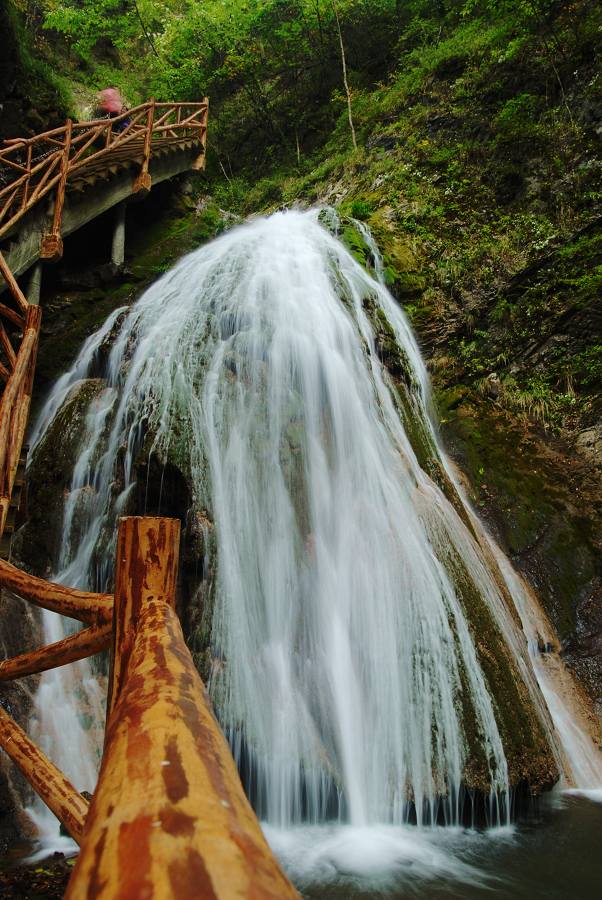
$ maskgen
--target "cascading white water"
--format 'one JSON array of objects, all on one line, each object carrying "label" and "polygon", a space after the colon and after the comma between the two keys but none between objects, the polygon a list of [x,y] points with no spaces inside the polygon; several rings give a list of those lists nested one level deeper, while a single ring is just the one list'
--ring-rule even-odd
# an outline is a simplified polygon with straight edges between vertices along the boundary
[{"label": "cascading white water", "polygon": [[[383,284],[369,276],[312,212],[285,212],[239,227],[185,258],[148,290],[123,319],[103,373],[106,383],[89,406],[84,439],[65,508],[63,543],[56,580],[97,589],[108,587],[116,518],[128,505],[135,479],[135,459],[140,452],[176,459],[190,476],[194,507],[213,513],[218,564],[213,621],[211,690],[220,720],[247,775],[247,787],[260,814],[273,827],[287,828],[299,822],[321,823],[333,816],[360,828],[380,823],[398,825],[414,814],[418,824],[434,822],[442,809],[447,821],[460,821],[460,788],[469,751],[461,697],[468,702],[481,745],[498,822],[507,822],[508,769],[496,714],[462,604],[447,564],[448,547],[458,555],[497,620],[506,615],[497,584],[468,529],[445,496],[419,465],[401,420],[390,380],[378,357],[368,303],[385,316],[405,357],[415,411],[428,431],[428,379],[410,327]],[[71,754],[94,761],[94,754],[81,743],[93,737],[70,711],[70,725],[54,731],[50,717],[73,696],[62,669],[42,678],[36,713],[37,732],[51,737],[50,753],[82,788],[89,783],[65,763],[66,743]],[[87,343],[73,371],[59,381],[34,433],[39,441],[76,382],[89,373],[99,347],[115,326],[117,314]],[[82,663],[79,677],[85,685],[90,670]]]},{"label": "cascading white water", "polygon": [[[93,792],[101,756],[104,727],[106,688],[105,679],[92,669],[90,660],[83,660],[66,667],[48,670],[40,677],[30,728],[37,742],[79,790]],[[95,401],[88,410],[82,441],[82,451],[78,458],[65,504],[60,556],[56,562],[55,582],[90,590],[94,589],[95,573],[91,560],[98,533],[86,527],[82,542],[73,542],[73,521],[77,508],[82,509],[93,495],[89,489],[92,479],[91,460],[111,402]],[[32,431],[30,438],[33,453],[46,428],[74,388],[90,371],[99,349],[110,333],[123,310],[117,310],[108,318],[103,327],[85,342],[72,370],[58,379]],[[61,838],[59,822],[41,800],[37,799],[29,812],[40,835],[41,855],[49,848],[61,849],[73,845],[69,838]],[[47,611],[42,611],[42,625],[46,644],[58,641],[79,628],[80,623]]]}]

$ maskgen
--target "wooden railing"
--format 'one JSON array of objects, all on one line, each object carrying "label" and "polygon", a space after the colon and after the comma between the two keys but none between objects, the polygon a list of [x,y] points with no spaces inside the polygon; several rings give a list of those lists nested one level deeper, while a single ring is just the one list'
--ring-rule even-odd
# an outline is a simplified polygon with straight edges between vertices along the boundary
[{"label": "wooden railing", "polygon": [[66,189],[86,178],[129,160],[137,161],[141,167],[133,186],[133,192],[150,188],[149,162],[154,153],[173,145],[197,144],[199,148],[198,166],[203,166],[207,132],[208,100],[197,103],[159,103],[151,100],[117,116],[79,123],[69,121],[63,126],[26,139],[19,138],[4,142],[9,145],[0,151],[0,239],[12,230],[23,216],[51,192],[55,191],[53,220],[51,229],[43,239],[41,258],[51,259],[61,255],[60,227]]},{"label": "wooden railing", "polygon": [[0,561],[0,585],[41,607],[77,618],[89,625],[83,631],[56,644],[1,663],[0,681],[62,665],[108,648],[110,652],[109,687],[104,753],[97,786],[90,804],[39,749],[9,715],[0,708],[0,745],[81,847],[66,895],[67,900],[98,898],[132,900],[139,898],[256,898],[282,900],[299,896],[277,865],[243,791],[229,747],[213,715],[208,697],[185,643],[175,608],[180,522],[173,519],[129,517],[120,521],[116,559],[115,595],[90,594],[46,583]]},{"label": "wooden railing", "polygon": [[[0,272],[8,285],[15,305],[14,309],[0,302],[0,380],[5,382],[0,401],[0,538],[4,532],[29,413],[41,321],[41,309],[28,303],[0,252]],[[14,342],[19,342],[18,350],[14,346]]]}]

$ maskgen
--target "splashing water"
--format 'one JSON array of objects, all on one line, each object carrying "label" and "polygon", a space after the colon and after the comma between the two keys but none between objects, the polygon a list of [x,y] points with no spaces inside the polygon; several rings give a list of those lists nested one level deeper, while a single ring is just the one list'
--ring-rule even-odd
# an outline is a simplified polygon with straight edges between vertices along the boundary
[{"label": "splashing water", "polygon": [[[139,453],[176,461],[190,480],[193,507],[213,518],[218,566],[213,602],[211,694],[257,811],[269,824],[276,845],[287,828],[334,819],[349,824],[356,835],[372,827],[461,821],[461,787],[471,749],[465,726],[465,706],[477,729],[490,792],[492,824],[508,824],[508,768],[494,706],[448,559],[456,553],[493,616],[523,654],[494,577],[463,519],[419,463],[405,428],[398,397],[379,358],[373,316],[388,323],[404,360],[410,410],[438,454],[428,415],[428,377],[407,321],[379,278],[373,280],[311,211],[281,213],[240,227],[188,256],[150,288],[124,318],[103,369],[104,384],[88,407],[84,436],[66,504],[57,581],[91,589],[106,589],[110,581],[116,519],[131,503]],[[72,703],[74,678],[95,710],[98,682],[84,662],[70,676],[62,668],[42,677],[36,712],[36,728],[50,740],[49,753],[82,789],[94,776],[73,768],[76,758],[94,770],[100,748],[99,733],[85,729]],[[73,388],[98,365],[98,349],[118,324],[119,310],[85,346],[72,372],[60,379],[33,433],[39,442]],[[67,724],[50,725],[55,707],[70,707]],[[377,275],[382,276],[380,257],[372,243]],[[55,615],[47,613],[44,626],[55,628]],[[421,844],[425,866],[433,849]]]},{"label": "splashing water", "polygon": [[[42,674],[36,695],[30,730],[39,745],[79,790],[93,792],[101,759],[105,717],[106,681],[102,675],[93,671],[91,660],[82,660],[68,666],[49,670]],[[82,546],[72,547],[73,520],[77,509],[90,495],[89,487],[93,481],[89,455],[84,448],[77,461],[64,510],[61,548],[54,581],[87,590],[94,590],[94,571],[91,565],[91,554],[97,534],[88,532]],[[120,309],[110,315],[101,329],[86,340],[72,370],[59,378],[30,435],[32,453],[75,386],[91,373],[99,352],[124,310]],[[70,838],[61,836],[59,822],[45,805],[37,797],[29,811],[40,837],[40,850],[32,859],[40,858],[54,851],[72,851],[76,846]],[[43,609],[41,616],[45,643],[54,643],[81,627],[79,623]],[[95,446],[103,426],[103,404],[94,403],[88,410],[82,442],[83,447],[89,449]]]}]

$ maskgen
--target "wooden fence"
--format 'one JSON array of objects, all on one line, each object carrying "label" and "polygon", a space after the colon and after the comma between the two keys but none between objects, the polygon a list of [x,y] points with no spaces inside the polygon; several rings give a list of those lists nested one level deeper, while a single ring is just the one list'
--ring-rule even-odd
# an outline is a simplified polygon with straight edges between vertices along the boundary
[{"label": "wooden fence", "polygon": [[[0,381],[4,382],[0,403],[0,538],[4,532],[28,419],[41,322],[41,309],[28,303],[0,252],[0,272],[8,285],[16,308],[0,303]],[[18,349],[14,346],[18,341]]]},{"label": "wooden fence", "polygon": [[176,898],[284,900],[298,896],[273,857],[246,797],[227,743],[213,715],[208,697],[185,643],[175,609],[180,523],[175,519],[130,517],[120,521],[116,558],[115,595],[92,594],[46,583],[0,560],[0,586],[13,591],[35,605],[79,619],[88,626],[72,637],[0,664],[0,681],[35,673],[110,649],[109,688],[104,753],[97,787],[90,804],[7,714],[0,709],[0,745],[81,847],[66,895],[67,900],[86,898],[125,900]]}]

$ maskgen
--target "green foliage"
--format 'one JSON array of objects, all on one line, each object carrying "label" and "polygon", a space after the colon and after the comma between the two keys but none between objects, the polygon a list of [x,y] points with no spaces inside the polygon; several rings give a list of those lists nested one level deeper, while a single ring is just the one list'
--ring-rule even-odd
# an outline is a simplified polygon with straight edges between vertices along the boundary
[{"label": "green foliage", "polygon": [[537,133],[537,116],[539,103],[538,98],[528,93],[522,93],[508,100],[495,118],[494,123],[498,134],[505,140],[519,140],[530,137]]},{"label": "green foliage", "polygon": [[363,200],[355,200],[351,202],[350,211],[352,217],[361,221],[364,221],[369,218],[373,211],[370,204]]},{"label": "green foliage", "polygon": [[[160,0],[18,0],[29,8],[44,11],[45,39],[59,42],[77,79],[99,88],[115,80],[131,100],[153,95],[160,99],[211,99],[211,126],[207,175],[216,206],[242,215],[296,202],[336,201],[343,215],[368,222],[384,252],[385,277],[415,323],[443,339],[450,363],[441,378],[464,377],[471,385],[498,373],[503,386],[500,402],[557,426],[581,403],[584,409],[599,374],[599,356],[589,337],[574,347],[555,339],[555,328],[569,310],[587,310],[602,285],[601,261],[595,234],[572,238],[596,216],[600,198],[600,166],[593,121],[600,102],[602,83],[594,65],[602,34],[602,9],[590,0],[561,3],[546,0],[337,0],[359,147],[352,150],[338,38],[331,0]],[[534,370],[514,365],[517,357],[550,338],[550,346]],[[356,231],[348,224],[344,236],[358,261],[370,266],[370,259]],[[220,223],[201,220],[198,227],[209,235]]]},{"label": "green foliage", "polygon": [[587,388],[602,387],[602,344],[598,343],[586,349],[573,357],[572,366],[576,383],[581,386]]}]

